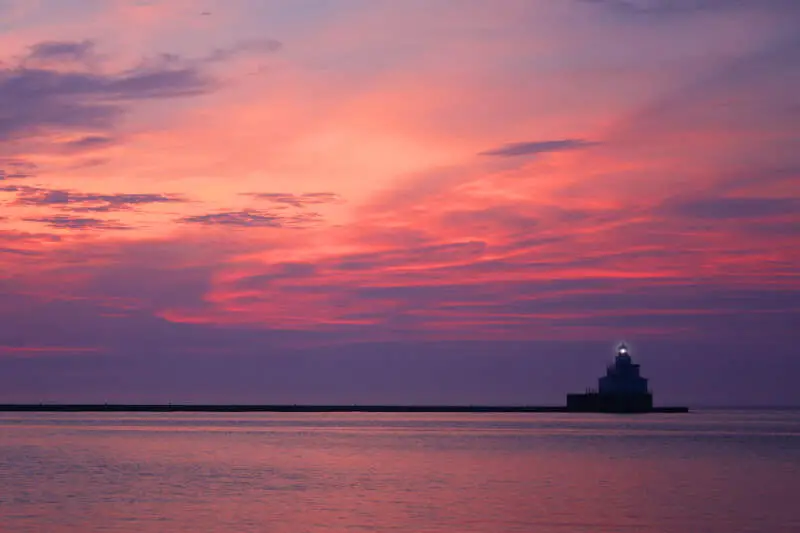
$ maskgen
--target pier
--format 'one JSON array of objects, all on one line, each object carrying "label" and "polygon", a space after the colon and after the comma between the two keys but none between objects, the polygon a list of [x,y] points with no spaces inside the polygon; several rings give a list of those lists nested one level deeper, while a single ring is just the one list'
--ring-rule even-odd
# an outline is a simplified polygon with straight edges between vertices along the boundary
[{"label": "pier", "polygon": [[[504,406],[482,405],[317,405],[269,404],[259,405],[241,404],[237,405],[199,404],[0,404],[0,412],[140,412],[163,413],[195,412],[216,413],[252,413],[256,412],[275,413],[453,413],[559,413],[586,412],[581,409],[574,409],[567,406]],[[681,413],[688,412],[688,407],[657,407],[647,411],[655,413]]]}]

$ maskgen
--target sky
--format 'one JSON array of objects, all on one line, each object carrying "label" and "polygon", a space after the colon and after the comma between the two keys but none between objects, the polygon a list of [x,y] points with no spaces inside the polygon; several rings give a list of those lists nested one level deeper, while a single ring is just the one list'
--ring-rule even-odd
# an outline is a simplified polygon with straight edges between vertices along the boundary
[{"label": "sky", "polygon": [[800,405],[800,351],[796,334],[800,313],[800,1],[783,0],[0,0],[0,401],[559,404],[567,393],[595,385],[619,342],[627,341],[659,404],[724,405]]}]

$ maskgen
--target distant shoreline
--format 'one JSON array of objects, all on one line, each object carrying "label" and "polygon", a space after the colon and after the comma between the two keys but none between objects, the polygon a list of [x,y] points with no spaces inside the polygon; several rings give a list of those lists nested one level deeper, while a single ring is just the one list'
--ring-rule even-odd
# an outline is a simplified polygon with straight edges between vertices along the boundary
[{"label": "distant shoreline", "polygon": [[[301,405],[278,404],[258,405],[241,404],[231,405],[189,404],[46,404],[0,404],[0,412],[183,412],[265,412],[288,413],[333,413],[354,412],[377,413],[554,413],[597,412],[601,411],[584,411],[569,409],[565,406],[490,406],[477,405],[473,406],[455,405]],[[656,407],[643,413],[684,413],[689,412],[688,407]]]}]

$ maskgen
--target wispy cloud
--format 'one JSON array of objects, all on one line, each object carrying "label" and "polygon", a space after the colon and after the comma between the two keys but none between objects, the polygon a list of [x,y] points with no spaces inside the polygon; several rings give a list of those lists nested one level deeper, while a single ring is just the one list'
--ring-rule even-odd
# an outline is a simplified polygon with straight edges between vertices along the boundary
[{"label": "wispy cloud", "polygon": [[113,137],[101,135],[92,135],[90,136],[86,136],[70,141],[61,144],[61,146],[69,151],[87,151],[111,145],[115,142]]},{"label": "wispy cloud", "polygon": [[181,222],[192,224],[251,227],[294,228],[301,228],[308,227],[316,223],[321,219],[317,213],[306,213],[288,216],[268,211],[246,210],[244,211],[232,211],[191,216],[180,218]]},{"label": "wispy cloud", "polygon": [[219,48],[203,58],[204,61],[213,62],[219,62],[226,61],[241,56],[257,56],[274,53],[282,49],[283,45],[280,41],[273,39],[255,39],[242,41],[232,46],[225,48]]},{"label": "wispy cloud", "polygon": [[45,41],[32,45],[29,49],[29,53],[22,59],[22,64],[27,67],[31,67],[35,65],[49,65],[66,62],[69,63],[84,63],[94,57],[95,53],[95,43],[90,40],[85,40],[81,41]]},{"label": "wispy cloud", "polygon": [[696,198],[671,200],[665,203],[662,209],[666,212],[674,215],[686,217],[723,220],[730,219],[748,219],[777,217],[789,215],[798,215],[800,211],[800,198],[775,197],[771,198],[743,197],[718,197],[716,198]]},{"label": "wispy cloud", "polygon": [[0,181],[11,179],[21,179],[33,177],[37,167],[34,163],[19,159],[6,159],[0,158]]},{"label": "wispy cloud", "polygon": [[[581,3],[600,5],[623,12],[666,15],[673,14],[685,14],[690,15],[698,12],[709,11],[728,11],[747,7],[751,2],[735,0],[577,0]],[[762,0],[752,4],[759,8],[774,9],[798,10],[797,3],[792,0]]]},{"label": "wispy cloud", "polygon": [[505,157],[513,157],[527,155],[535,155],[544,153],[565,151],[586,148],[594,145],[595,143],[580,139],[562,139],[558,140],[519,142],[506,144],[499,147],[484,151],[479,153],[479,155]]},{"label": "wispy cloud", "polygon": [[339,203],[343,201],[337,194],[329,192],[316,192],[312,193],[295,194],[287,193],[245,193],[245,195],[258,199],[278,204],[284,204],[300,208],[312,205]]},{"label": "wispy cloud", "polygon": [[112,194],[87,193],[62,189],[53,189],[25,186],[7,186],[0,190],[18,194],[13,205],[26,206],[47,206],[77,212],[103,212],[129,210],[135,206],[149,204],[182,203],[186,201],[182,196],[165,194],[120,193]]},{"label": "wispy cloud", "polygon": [[24,221],[41,223],[53,228],[58,229],[89,230],[131,230],[131,226],[126,225],[114,220],[108,220],[86,217],[80,217],[68,215],[53,215],[55,216],[35,217],[25,218]]}]

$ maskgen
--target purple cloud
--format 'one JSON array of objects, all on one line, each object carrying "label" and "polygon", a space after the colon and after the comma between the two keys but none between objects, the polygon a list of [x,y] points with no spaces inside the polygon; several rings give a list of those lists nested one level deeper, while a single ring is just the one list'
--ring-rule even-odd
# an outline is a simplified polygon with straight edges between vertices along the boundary
[{"label": "purple cloud", "polygon": [[76,217],[68,215],[54,215],[56,216],[24,218],[25,221],[43,223],[53,228],[60,229],[93,230],[127,230],[132,228],[117,221],[92,218]]},{"label": "purple cloud", "polygon": [[[63,71],[42,66],[34,68],[23,63],[0,69],[0,108],[4,109],[0,117],[0,141],[35,134],[42,129],[75,130],[108,130],[127,109],[127,105],[137,100],[174,98],[199,95],[212,91],[216,85],[211,79],[195,67],[179,64],[162,63],[111,74],[100,74],[88,71]],[[85,42],[44,42],[32,47],[32,58],[82,57],[91,52],[91,46]]]},{"label": "purple cloud", "polygon": [[800,199],[792,198],[768,198],[749,197],[731,198],[720,197],[716,198],[698,198],[683,200],[674,200],[663,206],[666,212],[677,215],[697,218],[718,219],[739,219],[762,218],[795,214],[800,213]]},{"label": "purple cloud", "polygon": [[37,167],[32,163],[21,159],[5,158],[0,158],[0,181],[11,179],[22,179],[32,177]]},{"label": "purple cloud", "polygon": [[76,212],[104,212],[126,210],[132,209],[135,205],[170,203],[181,203],[187,201],[182,197],[177,195],[161,194],[135,194],[127,193],[111,194],[85,193],[68,190],[21,186],[8,186],[0,189],[5,192],[17,192],[17,197],[14,204],[25,206],[48,206]]},{"label": "purple cloud", "polygon": [[274,53],[282,49],[283,45],[281,42],[274,39],[259,39],[243,41],[226,48],[218,48],[203,59],[210,62],[224,61],[242,55],[261,55]]},{"label": "purple cloud", "polygon": [[798,10],[796,0],[761,0],[757,2],[750,2],[746,0],[579,0],[579,2],[590,4],[602,5],[621,12],[661,15],[680,14],[693,14],[700,11],[723,10],[730,10],[755,5],[760,8],[775,9]]},{"label": "purple cloud", "polygon": [[525,142],[510,143],[496,148],[481,152],[477,155],[504,157],[513,157],[527,155],[535,155],[545,153],[573,150],[589,147],[597,143],[595,143],[580,139],[563,139],[561,140],[556,140]]},{"label": "purple cloud", "polygon": [[99,148],[113,144],[114,140],[112,137],[99,135],[94,135],[92,136],[86,136],[76,140],[67,142],[62,144],[63,147],[70,151],[79,151],[90,150],[95,148]]},{"label": "purple cloud", "polygon": [[311,277],[317,273],[317,268],[314,264],[297,262],[287,262],[270,266],[265,273],[238,279],[234,285],[237,289],[248,290],[255,290],[262,289],[272,281],[284,279],[295,279]]},{"label": "purple cloud", "polygon": [[183,217],[179,221],[192,224],[250,227],[297,228],[307,227],[320,219],[317,213],[306,213],[298,215],[287,216],[267,211],[244,210],[246,211],[234,211]]},{"label": "purple cloud", "polygon": [[279,204],[285,204],[300,208],[312,205],[335,203],[342,202],[341,197],[334,193],[328,192],[317,192],[313,193],[294,194],[288,193],[245,193],[246,196]]},{"label": "purple cloud", "polygon": [[94,43],[90,40],[82,41],[46,41],[38,43],[30,47],[30,51],[25,60],[31,60],[56,61],[83,61],[90,57],[94,54]]}]

